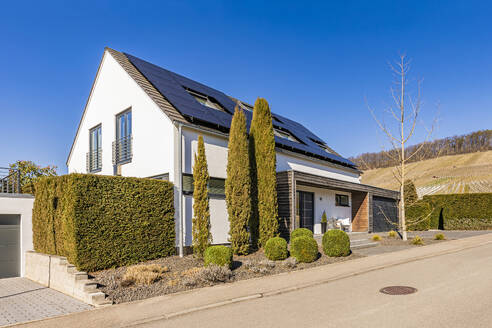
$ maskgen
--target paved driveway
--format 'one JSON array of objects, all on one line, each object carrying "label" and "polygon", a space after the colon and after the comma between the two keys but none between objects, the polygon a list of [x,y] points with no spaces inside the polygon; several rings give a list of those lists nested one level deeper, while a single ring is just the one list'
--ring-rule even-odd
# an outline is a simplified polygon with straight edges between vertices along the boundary
[{"label": "paved driveway", "polygon": [[83,311],[91,309],[91,306],[59,292],[36,283],[26,278],[8,278],[6,279],[0,279],[0,326],[9,325],[22,322],[41,319],[70,313]]}]

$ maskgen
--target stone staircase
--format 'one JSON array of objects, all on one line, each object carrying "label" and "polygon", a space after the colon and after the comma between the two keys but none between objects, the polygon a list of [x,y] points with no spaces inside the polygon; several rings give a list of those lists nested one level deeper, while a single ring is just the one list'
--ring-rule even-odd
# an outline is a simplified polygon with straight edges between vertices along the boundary
[{"label": "stone staircase", "polygon": [[43,254],[31,251],[26,253],[26,269],[25,276],[30,279],[48,287],[59,291],[96,307],[111,305],[112,301],[106,298],[106,294],[99,290],[97,284],[94,280],[90,279],[87,273],[82,271],[77,271],[76,267],[68,262],[65,257]]},{"label": "stone staircase", "polygon": [[363,238],[355,239],[358,237],[351,237],[350,239],[351,245],[351,249],[354,250],[372,247],[378,246],[378,243],[374,242],[369,239],[365,238]]}]

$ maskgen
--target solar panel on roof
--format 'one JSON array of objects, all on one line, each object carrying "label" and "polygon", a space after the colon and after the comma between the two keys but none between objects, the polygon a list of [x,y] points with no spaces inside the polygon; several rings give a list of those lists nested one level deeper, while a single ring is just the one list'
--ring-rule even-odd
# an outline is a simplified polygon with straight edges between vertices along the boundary
[{"label": "solar panel on roof", "polygon": [[[236,104],[230,97],[219,91],[197,82],[125,53],[126,56],[130,61],[148,80],[180,113],[188,119],[193,122],[197,120],[226,129],[230,128],[232,117],[229,113],[233,113],[235,109]],[[318,140],[322,140],[302,125],[277,114],[272,113],[275,119],[275,124],[287,131],[301,142],[294,142],[282,137],[275,137],[276,144],[294,151],[306,153],[318,158],[327,160],[355,168],[355,164],[344,158],[327,152],[318,145],[311,139]],[[228,113],[210,108],[200,103],[184,89],[187,88],[200,93],[214,99],[229,112]],[[252,111],[244,110],[248,131],[251,123],[252,115]]]}]

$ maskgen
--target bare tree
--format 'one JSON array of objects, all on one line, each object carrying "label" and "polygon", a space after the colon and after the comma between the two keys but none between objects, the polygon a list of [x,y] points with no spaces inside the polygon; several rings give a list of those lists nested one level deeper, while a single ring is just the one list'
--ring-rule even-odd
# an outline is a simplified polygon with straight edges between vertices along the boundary
[{"label": "bare tree", "polygon": [[407,89],[407,79],[410,68],[410,64],[405,55],[400,55],[399,61],[394,64],[389,65],[395,76],[395,87],[390,88],[393,103],[385,111],[390,117],[396,121],[395,126],[387,126],[384,119],[378,119],[375,112],[372,107],[368,106],[370,112],[379,127],[384,133],[388,139],[393,149],[384,153],[393,162],[398,164],[394,168],[393,176],[398,181],[400,192],[400,200],[399,204],[400,222],[399,222],[403,240],[407,240],[407,227],[405,213],[405,205],[404,184],[406,176],[406,164],[419,154],[423,150],[433,131],[436,123],[436,119],[432,124],[431,128],[426,131],[425,141],[409,153],[406,149],[406,145],[414,134],[415,130],[420,118],[419,116],[422,104],[421,99],[421,80],[417,81],[415,96],[411,96]]}]

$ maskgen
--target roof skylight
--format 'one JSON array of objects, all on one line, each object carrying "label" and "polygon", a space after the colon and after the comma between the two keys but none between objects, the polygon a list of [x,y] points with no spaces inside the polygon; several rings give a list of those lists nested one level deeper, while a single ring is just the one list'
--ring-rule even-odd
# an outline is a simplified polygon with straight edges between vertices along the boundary
[{"label": "roof skylight", "polygon": [[226,110],[216,101],[214,99],[200,93],[188,89],[185,90],[201,104],[210,108],[224,112],[226,112]]},{"label": "roof skylight", "polygon": [[253,111],[253,106],[250,105],[241,101],[238,101],[241,108],[249,111]]},{"label": "roof skylight", "polygon": [[295,137],[288,131],[284,130],[282,130],[278,127],[274,126],[274,135],[278,137],[282,138],[295,142],[299,143],[299,140]]},{"label": "roof skylight", "polygon": [[321,148],[328,153],[333,154],[337,154],[334,151],[323,142],[315,139],[309,138]]}]

